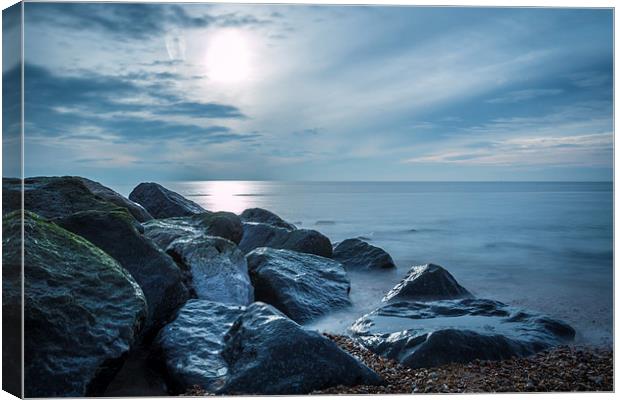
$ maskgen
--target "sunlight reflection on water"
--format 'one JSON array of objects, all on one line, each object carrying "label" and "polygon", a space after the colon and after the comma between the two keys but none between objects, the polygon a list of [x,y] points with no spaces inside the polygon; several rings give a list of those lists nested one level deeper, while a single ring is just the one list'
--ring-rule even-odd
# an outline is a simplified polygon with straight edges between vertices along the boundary
[{"label": "sunlight reflection on water", "polygon": [[190,199],[204,207],[205,209],[213,211],[228,211],[239,214],[244,210],[253,206],[252,196],[262,195],[261,182],[251,181],[196,181],[194,182],[183,182],[178,184]]}]

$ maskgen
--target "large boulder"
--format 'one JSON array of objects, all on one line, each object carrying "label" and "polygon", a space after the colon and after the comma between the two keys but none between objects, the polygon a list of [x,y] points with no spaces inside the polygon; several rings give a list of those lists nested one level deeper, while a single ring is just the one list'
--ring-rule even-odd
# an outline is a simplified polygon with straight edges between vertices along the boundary
[{"label": "large boulder", "polygon": [[131,200],[142,205],[153,217],[158,219],[187,216],[200,213],[207,211],[196,203],[156,183],[141,183],[133,189],[129,196]]},{"label": "large boulder", "polygon": [[228,365],[220,354],[224,346],[224,336],[231,326],[244,311],[246,307],[195,299],[191,299],[180,309],[175,320],[161,330],[155,342],[158,353],[165,368],[169,383],[169,389],[175,393],[183,393],[193,386],[198,385],[212,393],[221,388],[228,373]]},{"label": "large boulder", "polygon": [[229,306],[201,300],[191,300],[181,309],[176,320],[164,328],[160,334],[158,341],[167,370],[176,392],[183,392],[195,384],[209,392],[223,394],[301,394],[337,385],[380,384],[381,380],[373,371],[345,352],[327,338],[315,332],[305,330],[272,307],[263,303],[253,303],[249,307]]},{"label": "large boulder", "polygon": [[340,263],[323,257],[287,250],[267,248],[258,248],[246,255],[251,279],[255,289],[255,300],[273,305],[296,322],[302,323],[337,309],[351,305],[349,299],[350,283],[344,268]]},{"label": "large boulder", "polygon": [[566,343],[574,338],[575,331],[565,323],[550,318],[507,306],[497,301],[481,299],[462,299],[425,302],[399,302],[386,305],[358,319],[350,328],[353,338],[365,347],[382,356],[393,359],[406,366],[413,368],[434,367],[454,362],[465,363],[475,359],[496,360],[527,356],[549,347]]},{"label": "large boulder", "polygon": [[[107,211],[112,211],[119,208],[127,209],[138,221],[142,222],[152,219],[151,215],[142,207],[110,189],[96,182],[81,177],[66,176],[62,177],[41,177],[25,178],[24,183],[24,193],[25,209],[36,213],[47,218],[56,218],[68,216],[76,212],[92,210]],[[21,208],[21,180],[12,178],[3,178],[3,214]]]},{"label": "large boulder", "polygon": [[55,221],[58,225],[85,238],[118,261],[133,277],[142,289],[148,303],[149,317],[147,321],[147,330],[159,328],[171,320],[175,312],[188,298],[188,291],[183,282],[184,275],[170,256],[163,251],[147,237],[140,233],[133,218],[125,210],[108,212],[104,211],[88,211],[76,213],[68,217],[62,218]]},{"label": "large boulder", "polygon": [[94,194],[120,207],[125,208],[140,222],[145,222],[154,218],[141,205],[130,200],[109,188],[104,186],[97,182],[84,178],[79,178],[88,189]]},{"label": "large boulder", "polygon": [[238,216],[229,212],[210,212],[206,211],[201,213],[186,217],[167,218],[160,220],[152,220],[144,224],[145,234],[149,237],[163,249],[167,248],[171,243],[180,238],[189,238],[205,236],[215,236],[227,239],[237,244],[241,241],[243,234],[243,228],[240,220]]},{"label": "large boulder", "polygon": [[180,238],[171,243],[165,250],[172,255],[178,263],[191,274],[191,285],[197,298],[219,302],[241,305],[246,305],[252,302],[254,297],[254,291],[248,273],[247,261],[244,255],[233,242],[220,237],[203,236],[190,238]]},{"label": "large boulder", "polygon": [[238,246],[246,253],[260,247],[269,247],[279,249],[285,249],[305,253],[318,255],[324,257],[331,257],[333,253],[332,245],[329,239],[317,231],[306,229],[297,229],[291,230],[270,224],[253,222],[243,222],[243,237]]},{"label": "large boulder", "polygon": [[243,232],[242,239],[239,244],[240,249],[245,253],[247,253],[257,248],[262,247],[282,248],[282,245],[286,240],[291,231],[291,230],[284,228],[275,226],[270,224],[254,222],[242,222]]},{"label": "large boulder", "polygon": [[359,239],[347,239],[339,243],[334,249],[333,258],[343,264],[345,268],[354,270],[361,269],[384,269],[395,268],[396,266],[390,255],[382,249]]},{"label": "large boulder", "polygon": [[302,394],[335,386],[378,385],[383,383],[382,379],[373,371],[352,356],[341,349],[333,342],[317,332],[306,330],[269,305],[262,303],[253,303],[235,322],[226,335],[224,348],[221,353],[229,368],[229,372],[225,385],[217,392],[224,393],[289,394]]},{"label": "large boulder", "polygon": [[450,299],[471,297],[471,293],[461,286],[449,272],[440,266],[433,264],[427,264],[425,265],[412,267],[405,278],[386,294],[382,301],[421,300],[429,300]]},{"label": "large boulder", "polygon": [[264,223],[283,228],[290,230],[296,229],[295,225],[287,222],[273,212],[260,208],[251,208],[243,211],[240,215],[241,220],[244,222],[251,222]]},{"label": "large boulder", "polygon": [[[140,287],[126,270],[107,254],[87,241],[27,211],[24,220],[24,343],[25,397],[91,396],[100,394],[121,365],[124,358],[139,333],[146,315],[146,302]],[[5,273],[4,270],[17,271],[21,270],[21,222],[20,211],[6,215],[3,230],[3,276],[19,280],[20,273]],[[22,285],[14,284],[3,286],[12,290]],[[15,299],[11,294],[3,299]]]}]

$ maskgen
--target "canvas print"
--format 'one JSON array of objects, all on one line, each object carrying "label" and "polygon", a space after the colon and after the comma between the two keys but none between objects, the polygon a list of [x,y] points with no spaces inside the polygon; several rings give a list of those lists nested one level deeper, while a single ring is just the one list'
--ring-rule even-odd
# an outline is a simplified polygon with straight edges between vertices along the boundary
[{"label": "canvas print", "polygon": [[613,8],[367,6],[209,3],[25,2],[3,10],[2,388],[17,397],[156,396],[457,393],[613,391]]}]

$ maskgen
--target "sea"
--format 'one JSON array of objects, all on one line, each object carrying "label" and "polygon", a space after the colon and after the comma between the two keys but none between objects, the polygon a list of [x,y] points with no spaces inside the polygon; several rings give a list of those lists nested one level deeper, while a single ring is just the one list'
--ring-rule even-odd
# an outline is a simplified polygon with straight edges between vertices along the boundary
[{"label": "sea", "polygon": [[[246,208],[261,207],[272,211],[301,228],[315,229],[323,233],[335,243],[347,238],[360,238],[390,253],[398,267],[393,271],[350,272],[352,307],[312,322],[310,328],[343,334],[356,319],[380,305],[383,295],[403,278],[412,266],[433,263],[443,266],[466,288],[478,297],[491,299],[543,313],[571,324],[577,330],[576,343],[606,346],[613,344],[613,186],[612,182],[293,182],[271,181],[187,181],[160,183],[196,202],[208,210],[240,213]],[[131,186],[114,187],[127,196]]]}]

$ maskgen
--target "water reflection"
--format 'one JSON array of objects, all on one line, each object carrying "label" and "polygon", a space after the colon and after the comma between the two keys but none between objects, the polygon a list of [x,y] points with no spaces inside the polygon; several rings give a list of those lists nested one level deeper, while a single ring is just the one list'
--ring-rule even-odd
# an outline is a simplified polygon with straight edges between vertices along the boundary
[{"label": "water reflection", "polygon": [[185,189],[188,197],[208,210],[215,211],[227,211],[239,214],[244,210],[253,206],[253,197],[260,195],[260,183],[251,181],[204,181],[200,182],[189,182],[183,183],[188,186]]}]

